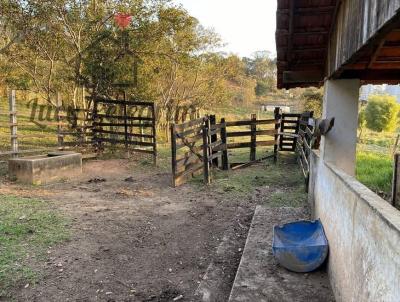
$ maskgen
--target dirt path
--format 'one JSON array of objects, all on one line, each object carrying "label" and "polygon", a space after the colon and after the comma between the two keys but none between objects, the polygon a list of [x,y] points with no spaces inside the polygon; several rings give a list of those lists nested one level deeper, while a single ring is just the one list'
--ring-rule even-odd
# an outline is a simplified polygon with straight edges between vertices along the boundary
[{"label": "dirt path", "polygon": [[[48,251],[48,258],[37,267],[43,272],[42,280],[33,288],[23,289],[15,293],[15,299],[19,301],[168,301],[181,295],[188,301],[194,300],[193,295],[215,253],[216,248],[227,230],[235,230],[239,245],[243,247],[253,208],[248,202],[240,200],[225,200],[223,196],[200,186],[190,185],[175,189],[169,187],[170,179],[168,174],[136,166],[124,160],[90,161],[85,166],[84,176],[74,182],[49,186],[35,189],[11,186],[7,189],[13,191],[18,190],[21,195],[31,194],[53,200],[52,206],[71,217],[72,238],[69,242]],[[241,253],[236,249],[235,257],[229,261],[226,270],[227,285],[232,281]]]},{"label": "dirt path", "polygon": [[[45,260],[33,264],[41,273],[40,282],[32,287],[16,289],[14,296],[16,301],[171,301],[198,301],[194,295],[210,263],[218,263],[224,279],[218,293],[219,301],[227,301],[246,238],[255,205],[268,202],[276,203],[281,195],[296,196],[300,183],[289,179],[281,185],[269,185],[270,178],[264,179],[265,167],[256,167],[241,171],[233,172],[209,187],[194,183],[174,189],[170,185],[170,175],[161,169],[154,169],[149,166],[136,165],[126,160],[109,160],[105,161],[90,161],[85,164],[83,176],[71,182],[36,188],[12,185],[2,186],[0,193],[40,197],[51,201],[51,206],[71,218],[71,239],[63,244],[49,249]],[[216,253],[225,234],[236,238],[224,260]],[[243,194],[242,181],[250,177],[255,184],[255,189]],[[280,179],[286,174],[285,169],[297,171],[297,165],[282,168]]]}]

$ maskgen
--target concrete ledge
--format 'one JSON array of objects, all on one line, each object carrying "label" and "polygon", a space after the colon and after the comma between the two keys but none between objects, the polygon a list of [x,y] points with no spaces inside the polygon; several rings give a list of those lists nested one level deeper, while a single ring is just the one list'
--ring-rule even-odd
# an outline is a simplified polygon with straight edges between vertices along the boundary
[{"label": "concrete ledge", "polygon": [[324,162],[317,154],[313,153],[310,160],[311,164],[310,194],[309,199],[313,206],[314,218],[320,218],[324,226],[330,247],[330,254],[328,267],[332,286],[337,301],[373,301],[398,302],[400,295],[400,212],[355,179],[340,170],[332,164]]},{"label": "concrete ledge", "polygon": [[9,173],[10,179],[23,183],[37,185],[46,184],[58,181],[64,179],[69,179],[77,175],[82,173],[82,156],[80,153],[66,152],[54,152],[46,155],[25,157],[13,159],[9,160]]},{"label": "concrete ledge", "polygon": [[333,295],[330,288],[328,276],[325,271],[319,271],[308,274],[301,274],[290,272],[279,265],[274,258],[272,252],[272,247],[273,225],[280,224],[302,219],[308,219],[307,214],[304,209],[288,208],[270,208],[257,206],[248,236],[246,244],[233,286],[229,301],[234,302],[291,302],[295,301],[300,302],[318,302],[322,301],[327,302],[334,301]]}]

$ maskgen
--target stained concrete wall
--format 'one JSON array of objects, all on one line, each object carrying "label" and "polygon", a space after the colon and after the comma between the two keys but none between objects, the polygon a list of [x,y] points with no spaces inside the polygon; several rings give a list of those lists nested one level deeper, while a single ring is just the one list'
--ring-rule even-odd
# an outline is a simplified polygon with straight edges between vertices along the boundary
[{"label": "stained concrete wall", "polygon": [[326,163],[320,159],[318,152],[314,152],[311,156],[311,172],[309,200],[312,206],[314,218],[321,218],[329,243],[330,251],[328,263],[329,273],[336,300],[340,302],[378,301],[395,302],[400,301],[400,212],[356,180],[329,163]]},{"label": "stained concrete wall", "polygon": [[80,153],[68,152],[55,152],[55,153],[48,155],[25,157],[17,158],[9,160],[9,176],[11,180],[15,180],[22,183],[38,185],[52,183],[64,179],[70,179],[82,173],[82,156]]}]

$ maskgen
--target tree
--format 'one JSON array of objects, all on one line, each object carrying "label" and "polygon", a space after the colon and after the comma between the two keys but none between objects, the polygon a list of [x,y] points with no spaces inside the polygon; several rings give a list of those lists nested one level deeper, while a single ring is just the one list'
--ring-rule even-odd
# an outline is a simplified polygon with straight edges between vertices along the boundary
[{"label": "tree", "polygon": [[276,91],[276,78],[277,74],[276,65],[276,59],[272,58],[269,52],[265,51],[260,51],[255,53],[251,58],[243,58],[243,62],[245,63],[246,67],[246,74],[250,77],[256,81],[255,93],[258,97],[267,95],[269,93]]},{"label": "tree", "polygon": [[301,96],[301,98],[304,102],[304,110],[307,111],[313,111],[314,113],[314,117],[318,118],[322,116],[323,96],[323,94],[322,89],[312,88],[309,88],[305,89]]},{"label": "tree", "polygon": [[368,100],[368,103],[365,110],[365,114],[366,124],[369,129],[379,132],[386,131],[390,132],[396,130],[397,120],[397,116],[399,112],[399,106],[396,101],[395,97],[387,95],[371,95]]}]

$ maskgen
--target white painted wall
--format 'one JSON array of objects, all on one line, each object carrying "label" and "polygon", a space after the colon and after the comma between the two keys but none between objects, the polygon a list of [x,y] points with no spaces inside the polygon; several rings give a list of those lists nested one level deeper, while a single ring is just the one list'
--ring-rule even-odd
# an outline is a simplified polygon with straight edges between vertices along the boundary
[{"label": "white painted wall", "polygon": [[400,212],[356,180],[333,165],[324,162],[315,151],[311,156],[311,175],[309,193],[309,199],[312,205],[314,219],[321,218],[329,243],[330,248],[328,265],[333,291],[338,302],[400,302]]},{"label": "white painted wall", "polygon": [[359,95],[360,81],[357,79],[351,79],[349,80],[326,80],[324,88],[323,118],[330,118],[335,117],[335,124],[333,128],[321,141],[321,152],[323,160],[333,164],[350,175],[355,175],[356,151],[358,119]]}]

